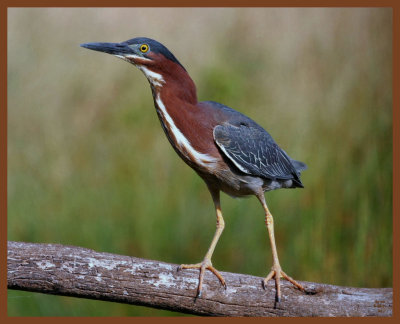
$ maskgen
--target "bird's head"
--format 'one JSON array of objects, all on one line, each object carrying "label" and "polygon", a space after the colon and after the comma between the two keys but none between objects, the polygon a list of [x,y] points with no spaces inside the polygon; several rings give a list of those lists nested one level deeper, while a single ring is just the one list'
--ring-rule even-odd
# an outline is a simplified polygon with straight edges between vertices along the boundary
[{"label": "bird's head", "polygon": [[122,59],[138,67],[146,76],[152,85],[160,85],[169,76],[179,75],[183,72],[186,73],[185,69],[170,51],[162,44],[152,39],[143,37],[138,37],[119,43],[89,43],[81,44],[81,46],[85,48],[110,54]]}]

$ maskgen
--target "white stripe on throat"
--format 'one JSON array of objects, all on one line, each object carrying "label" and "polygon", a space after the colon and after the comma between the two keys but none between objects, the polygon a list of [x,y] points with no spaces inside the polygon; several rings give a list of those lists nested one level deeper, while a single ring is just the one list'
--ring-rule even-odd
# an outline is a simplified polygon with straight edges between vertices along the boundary
[{"label": "white stripe on throat", "polygon": [[162,75],[153,71],[142,65],[137,65],[137,67],[141,70],[152,85],[161,87],[164,82],[165,84],[165,81]]}]

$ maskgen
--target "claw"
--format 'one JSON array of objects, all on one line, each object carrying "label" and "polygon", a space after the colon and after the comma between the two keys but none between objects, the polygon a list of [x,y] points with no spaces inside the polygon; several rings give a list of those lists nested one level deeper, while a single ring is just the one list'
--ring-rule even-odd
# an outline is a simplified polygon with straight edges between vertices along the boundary
[{"label": "claw", "polygon": [[208,259],[204,259],[203,262],[196,264],[183,264],[178,267],[178,271],[182,269],[198,269],[200,270],[198,287],[197,288],[196,298],[200,298],[202,294],[202,287],[204,275],[206,269],[212,272],[219,280],[222,286],[226,289],[227,289],[227,287],[224,279],[221,275],[212,265],[210,260]]},{"label": "claw", "polygon": [[275,287],[276,291],[275,300],[276,304],[281,302],[281,299],[280,278],[282,277],[287,280],[295,286],[300,290],[304,292],[305,290],[303,286],[298,283],[292,278],[282,271],[281,267],[279,265],[273,265],[272,270],[262,282],[262,285],[265,290],[266,288],[267,283],[270,279],[274,278],[275,280]]}]

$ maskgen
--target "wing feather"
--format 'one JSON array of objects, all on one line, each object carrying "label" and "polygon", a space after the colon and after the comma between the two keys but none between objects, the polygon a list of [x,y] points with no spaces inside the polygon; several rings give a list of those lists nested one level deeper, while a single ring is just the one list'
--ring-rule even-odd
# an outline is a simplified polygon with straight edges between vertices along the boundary
[{"label": "wing feather", "polygon": [[231,124],[217,125],[213,132],[215,142],[221,150],[226,156],[238,169],[247,174],[258,176],[274,180],[277,179],[283,179],[281,180],[292,179],[301,184],[299,177],[300,170],[296,170],[291,158],[279,147],[268,133],[260,127],[253,127],[249,125],[245,125],[235,126]]}]

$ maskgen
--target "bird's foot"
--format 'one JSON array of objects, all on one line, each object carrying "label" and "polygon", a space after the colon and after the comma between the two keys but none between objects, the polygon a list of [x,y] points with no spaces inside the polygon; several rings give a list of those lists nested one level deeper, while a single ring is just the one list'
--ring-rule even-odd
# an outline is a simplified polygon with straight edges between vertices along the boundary
[{"label": "bird's foot", "polygon": [[267,282],[274,277],[275,281],[275,285],[276,291],[275,302],[279,303],[281,299],[280,278],[282,277],[290,282],[300,290],[304,292],[305,291],[304,287],[284,272],[282,270],[279,264],[278,265],[274,264],[271,269],[271,271],[267,276],[262,282],[263,288],[266,289]]},{"label": "bird's foot", "polygon": [[226,290],[226,284],[224,279],[220,273],[213,267],[210,259],[209,258],[205,258],[201,263],[193,264],[183,264],[178,267],[178,271],[184,269],[198,269],[200,270],[198,287],[197,286],[197,291],[196,298],[201,297],[202,291],[202,287],[204,275],[206,269],[212,272],[219,280]]}]

